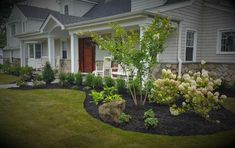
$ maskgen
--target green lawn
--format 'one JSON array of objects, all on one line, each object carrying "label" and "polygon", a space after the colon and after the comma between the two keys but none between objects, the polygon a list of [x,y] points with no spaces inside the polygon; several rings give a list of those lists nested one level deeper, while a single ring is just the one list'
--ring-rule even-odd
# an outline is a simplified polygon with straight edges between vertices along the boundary
[{"label": "green lawn", "polygon": [[18,79],[19,81],[19,77],[5,74],[1,73],[0,74],[0,84],[9,84],[17,81]]},{"label": "green lawn", "polygon": [[207,147],[205,148],[214,147],[225,147],[233,142],[235,134],[235,129],[211,135],[197,136],[167,136],[146,134],[126,131],[113,127],[93,118],[83,109],[83,104],[85,93],[74,90],[56,89],[48,90],[26,90],[28,91],[16,90],[0,89],[0,135],[1,143],[10,147],[44,148],[49,148],[53,147],[58,148],[63,147],[74,148],[72,147],[83,148],[83,147],[88,148],[92,147],[99,148],[110,148],[108,147],[116,148],[140,148],[144,147],[157,148],[161,148],[169,147],[174,148],[193,147],[198,148]]}]

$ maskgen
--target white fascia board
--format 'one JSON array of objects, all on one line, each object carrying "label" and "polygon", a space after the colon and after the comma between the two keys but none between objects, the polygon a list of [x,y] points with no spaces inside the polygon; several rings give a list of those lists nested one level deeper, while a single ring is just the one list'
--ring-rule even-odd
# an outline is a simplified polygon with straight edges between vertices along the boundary
[{"label": "white fascia board", "polygon": [[52,15],[50,14],[40,28],[40,32],[42,33],[43,31],[50,19],[53,19],[61,28],[63,31],[65,29],[64,25],[59,21]]}]

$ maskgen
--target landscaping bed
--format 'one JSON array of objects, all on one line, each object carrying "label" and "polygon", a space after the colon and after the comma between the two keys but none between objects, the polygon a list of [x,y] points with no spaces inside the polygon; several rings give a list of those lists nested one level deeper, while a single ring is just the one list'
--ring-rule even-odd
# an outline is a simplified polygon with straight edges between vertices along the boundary
[{"label": "landscaping bed", "polygon": [[[123,96],[126,101],[126,109],[123,111],[128,114],[132,117],[131,121],[127,124],[107,123],[113,126],[126,130],[139,132],[156,134],[171,135],[175,135],[173,136],[180,135],[203,135],[210,134],[235,128],[235,114],[232,112],[222,107],[219,110],[210,112],[211,119],[218,120],[221,122],[217,123],[207,121],[203,118],[199,116],[194,113],[185,113],[180,116],[172,116],[169,111],[169,107],[165,105],[156,105],[156,103],[147,103],[142,107],[136,107],[130,97],[125,93]],[[149,109],[153,109],[156,114],[156,116],[159,120],[159,125],[155,128],[151,129],[147,129],[144,124],[143,116],[145,111]],[[98,119],[102,121],[98,113],[98,108],[95,104],[91,103],[92,99],[88,92],[84,103],[84,107],[89,114]]]}]

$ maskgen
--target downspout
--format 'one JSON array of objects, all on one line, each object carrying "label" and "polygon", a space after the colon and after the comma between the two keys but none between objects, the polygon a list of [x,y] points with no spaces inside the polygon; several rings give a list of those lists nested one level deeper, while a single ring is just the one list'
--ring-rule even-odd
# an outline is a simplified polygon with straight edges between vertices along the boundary
[{"label": "downspout", "polygon": [[181,47],[182,33],[182,22],[180,21],[178,25],[179,36],[178,37],[178,77],[181,78],[182,68],[181,52]]}]

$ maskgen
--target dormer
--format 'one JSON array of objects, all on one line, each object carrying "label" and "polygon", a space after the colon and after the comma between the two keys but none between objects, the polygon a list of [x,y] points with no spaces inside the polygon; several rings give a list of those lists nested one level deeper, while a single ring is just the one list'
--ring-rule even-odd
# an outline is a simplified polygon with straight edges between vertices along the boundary
[{"label": "dormer", "polygon": [[148,9],[158,7],[163,5],[168,1],[166,0],[146,0],[148,1],[144,0],[131,0],[131,11],[136,11]]},{"label": "dormer", "polygon": [[62,14],[76,16],[80,17],[84,15],[86,13],[97,4],[96,2],[88,0],[57,0],[57,2],[60,6],[60,11]]}]

